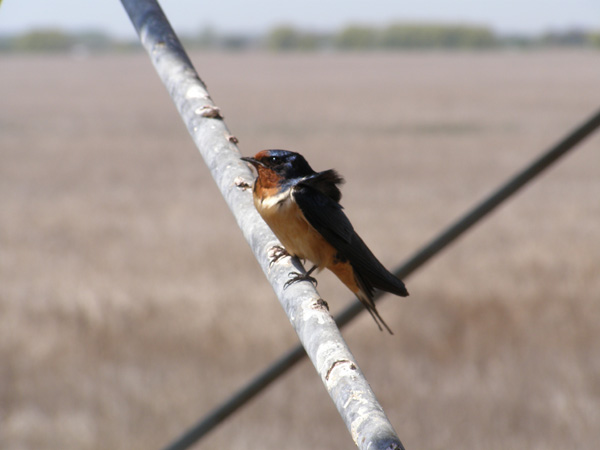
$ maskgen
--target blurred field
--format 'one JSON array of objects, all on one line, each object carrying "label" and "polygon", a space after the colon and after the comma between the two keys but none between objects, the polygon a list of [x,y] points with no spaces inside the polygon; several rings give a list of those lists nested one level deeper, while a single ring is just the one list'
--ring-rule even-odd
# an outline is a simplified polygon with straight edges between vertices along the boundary
[{"label": "blurred field", "polygon": [[[0,77],[0,439],[2,449],[148,449],[167,444],[297,340],[145,54],[74,59],[60,56],[3,57]],[[366,313],[343,333],[407,449],[594,449],[600,441],[600,140],[598,134],[407,281],[411,297],[384,299],[378,309],[396,334],[392,337],[380,333]],[[599,107],[600,60],[595,52],[499,53],[326,55],[196,54],[192,58],[244,154],[275,147],[301,151],[317,171],[335,167],[347,178],[342,202],[358,231],[386,266],[393,268],[456,217]],[[198,448],[275,449],[348,449],[354,444],[309,362],[304,363],[203,441]],[[329,274],[319,275],[319,290],[335,313],[351,299],[350,293]]]}]

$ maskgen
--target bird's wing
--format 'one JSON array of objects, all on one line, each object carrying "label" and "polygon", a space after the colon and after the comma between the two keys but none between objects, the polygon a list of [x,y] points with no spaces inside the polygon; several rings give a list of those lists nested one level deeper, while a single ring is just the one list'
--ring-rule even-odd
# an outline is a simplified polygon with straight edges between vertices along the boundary
[{"label": "bird's wing", "polygon": [[315,181],[319,174],[311,179],[298,182],[293,191],[293,196],[307,220],[338,252],[340,257],[348,260],[355,271],[358,283],[366,294],[371,298],[373,294],[373,287],[404,296],[408,294],[402,281],[390,273],[377,259],[354,230],[350,222],[344,213],[340,204],[320,189],[313,187],[314,185],[321,186],[322,180]]},{"label": "bird's wing", "polygon": [[336,171],[332,169],[316,173],[303,178],[299,183],[303,186],[307,186],[317,190],[333,200],[334,202],[339,203],[342,196],[341,192],[337,185],[344,183],[344,178]]}]

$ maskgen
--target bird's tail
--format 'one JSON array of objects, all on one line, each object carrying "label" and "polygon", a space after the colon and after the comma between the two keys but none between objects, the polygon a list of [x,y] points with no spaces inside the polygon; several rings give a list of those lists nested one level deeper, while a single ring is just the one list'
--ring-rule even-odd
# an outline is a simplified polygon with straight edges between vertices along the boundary
[{"label": "bird's tail", "polygon": [[378,273],[374,276],[370,276],[370,280],[375,288],[386,291],[399,296],[405,297],[409,295],[406,287],[402,280],[397,277],[388,271],[384,269],[386,274]]},{"label": "bird's tail", "polygon": [[357,279],[359,285],[364,288],[365,292],[371,297],[375,288],[392,293],[399,296],[405,297],[409,295],[404,282],[387,270],[383,265],[370,250],[358,235],[355,235],[352,244],[351,253],[349,256],[350,262],[354,269]]},{"label": "bird's tail", "polygon": [[388,331],[390,335],[394,334],[386,323],[382,318],[376,309],[374,301],[366,295],[366,293],[361,290],[355,293],[358,298],[364,305],[367,310],[370,314],[380,330],[383,331],[382,326]]}]

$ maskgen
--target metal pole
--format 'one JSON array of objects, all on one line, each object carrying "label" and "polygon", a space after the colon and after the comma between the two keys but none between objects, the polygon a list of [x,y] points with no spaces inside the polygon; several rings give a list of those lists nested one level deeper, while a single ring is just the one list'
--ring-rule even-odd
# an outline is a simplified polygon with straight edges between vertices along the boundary
[{"label": "metal pole", "polygon": [[[600,110],[522,170],[495,190],[491,195],[479,203],[429,242],[396,269],[394,273],[401,278],[406,278],[436,255],[512,195],[587,137],[600,126]],[[272,364],[247,385],[235,393],[224,403],[216,408],[183,435],[181,439],[192,444],[201,438],[279,377],[284,374],[306,355],[303,348],[300,344],[290,350]],[[354,301],[335,318],[340,329],[360,313],[364,311],[364,306],[358,301]],[[167,447],[171,450],[188,448],[183,446]],[[376,300],[383,294],[379,291],[376,295]]]},{"label": "metal pole", "polygon": [[378,450],[396,450],[404,448],[342,337],[333,319],[311,283],[307,282],[296,283],[284,289],[290,270],[303,270],[300,265],[286,258],[270,267],[268,252],[278,241],[254,209],[250,191],[242,187],[252,179],[251,171],[240,159],[240,155],[224,123],[219,109],[213,102],[157,2],[153,0],[121,0],[161,79],[165,85],[210,171],[287,315],[357,446],[361,449]]}]

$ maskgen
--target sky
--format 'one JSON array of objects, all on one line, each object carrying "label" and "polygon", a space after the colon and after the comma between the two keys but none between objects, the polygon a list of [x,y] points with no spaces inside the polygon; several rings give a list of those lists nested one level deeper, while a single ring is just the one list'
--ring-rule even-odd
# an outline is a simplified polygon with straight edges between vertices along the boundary
[{"label": "sky", "polygon": [[[222,33],[261,33],[276,25],[287,24],[311,31],[325,31],[334,30],[350,23],[384,25],[394,21],[469,23],[488,26],[502,34],[515,33],[534,34],[549,30],[563,30],[574,28],[600,30],[600,0],[418,0],[409,2],[404,0],[305,0],[301,1],[283,0],[161,0],[160,4],[177,32],[195,33],[207,25]],[[134,37],[135,33],[119,0],[0,0],[0,35],[13,34],[41,27],[57,27],[69,31],[79,31],[89,29],[101,30],[120,38]]]}]

